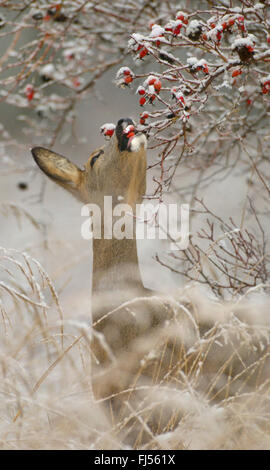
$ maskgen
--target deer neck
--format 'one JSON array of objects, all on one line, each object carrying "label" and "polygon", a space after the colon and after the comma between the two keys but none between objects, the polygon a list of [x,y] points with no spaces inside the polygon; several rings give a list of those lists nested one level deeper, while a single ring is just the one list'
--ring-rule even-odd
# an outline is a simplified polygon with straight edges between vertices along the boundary
[{"label": "deer neck", "polygon": [[119,288],[124,284],[125,280],[130,283],[138,283],[142,285],[141,276],[140,278],[137,250],[136,239],[126,239],[120,240],[113,238],[111,240],[101,239],[93,239],[93,292],[114,288]]},{"label": "deer neck", "polygon": [[[103,190],[98,199],[102,214],[101,231],[101,238],[93,238],[93,275],[92,279],[93,299],[102,297],[104,302],[106,295],[109,299],[108,304],[109,308],[117,306],[127,300],[144,294],[144,289],[139,268],[136,238],[136,205],[141,203],[142,195],[145,194],[146,166],[145,152],[143,148],[134,161],[134,156],[128,152],[118,155],[117,159],[110,162],[109,166],[103,174],[110,174],[110,180],[103,183]],[[108,194],[112,196],[103,196]],[[111,211],[109,206],[111,203]]]},{"label": "deer neck", "polygon": [[143,294],[144,289],[141,277],[138,260],[136,238],[131,239],[124,239],[120,240],[115,238],[109,239],[93,239],[93,263],[92,286],[93,311],[94,317],[100,310],[100,305],[103,313],[117,307],[122,303],[132,298]]}]

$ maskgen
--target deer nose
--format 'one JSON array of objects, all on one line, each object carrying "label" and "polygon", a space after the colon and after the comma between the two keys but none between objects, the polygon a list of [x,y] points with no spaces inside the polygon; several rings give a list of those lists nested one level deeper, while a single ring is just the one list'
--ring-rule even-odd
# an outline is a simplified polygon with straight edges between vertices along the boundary
[{"label": "deer nose", "polygon": [[115,131],[115,133],[118,143],[118,147],[120,151],[120,152],[129,150],[130,143],[132,138],[135,136],[135,132],[136,132],[133,120],[129,118],[123,118],[118,121]]},{"label": "deer nose", "polygon": [[134,123],[132,119],[130,118],[121,118],[118,122],[116,127],[116,131],[117,130],[122,133],[126,127],[130,126],[128,125],[133,125],[134,127]]}]

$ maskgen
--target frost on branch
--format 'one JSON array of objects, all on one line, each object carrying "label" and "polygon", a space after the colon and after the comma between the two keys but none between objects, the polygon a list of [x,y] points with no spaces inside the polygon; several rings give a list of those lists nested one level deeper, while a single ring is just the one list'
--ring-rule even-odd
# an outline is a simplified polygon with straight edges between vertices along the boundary
[{"label": "frost on branch", "polygon": [[[28,2],[8,0],[2,5],[0,37],[6,45],[0,60],[0,100],[15,111],[23,132],[32,143],[53,147],[62,136],[76,136],[76,118],[80,102],[88,97],[104,74],[121,89],[116,92],[127,93],[134,102],[130,114],[137,122],[136,129],[147,134],[149,151],[153,150],[155,161],[148,166],[154,173],[154,190],[145,197],[161,200],[173,192],[191,202],[199,191],[218,179],[222,181],[232,172],[238,170],[239,178],[248,181],[248,192],[261,195],[262,212],[269,193],[269,182],[265,171],[266,159],[269,154],[270,42],[270,21],[268,3],[251,0],[233,0],[229,2],[164,1],[158,0],[148,3],[143,0],[136,1],[91,3],[83,0],[52,3],[46,0]],[[21,145],[14,136],[3,128],[0,155],[6,156],[8,147]],[[186,172],[192,175],[191,182],[179,185],[179,177]],[[113,126],[102,126],[103,135],[109,139],[113,133]]]},{"label": "frost on branch", "polygon": [[[140,117],[140,122],[150,139],[149,148],[157,149],[162,163],[162,170],[157,192],[160,196],[170,188],[176,171],[169,161],[171,154],[180,154],[183,165],[187,158],[192,166],[204,167],[215,142],[215,163],[222,167],[225,153],[233,154],[232,149],[237,147],[241,141],[250,138],[252,133],[256,134],[259,126],[261,136],[267,134],[266,119],[269,105],[266,99],[269,89],[269,21],[268,12],[265,5],[252,2],[247,3],[241,0],[228,7],[224,4],[210,7],[207,2],[196,10],[195,3],[181,12],[172,6],[169,12],[164,5],[154,18],[132,32],[127,43],[127,50],[134,59],[136,66],[130,87],[138,96],[137,104],[145,109],[148,116],[147,120]],[[269,138],[263,142],[264,147],[269,147]],[[155,77],[159,81],[158,90],[154,81]],[[263,119],[258,120],[258,112]]]},{"label": "frost on branch", "polygon": [[[224,179],[236,168],[244,163],[244,167],[240,174],[243,179],[249,171],[257,175],[257,182],[248,183],[248,190],[258,194],[258,184],[269,204],[269,184],[261,169],[265,155],[269,155],[269,104],[270,82],[269,70],[270,54],[269,13],[265,4],[241,1],[218,4],[205,2],[198,7],[195,2],[188,5],[183,12],[172,7],[169,12],[164,5],[154,18],[132,32],[126,48],[134,61],[134,75],[128,91],[137,93],[134,98],[139,106],[145,108],[138,118],[142,129],[149,137],[148,149],[155,149],[157,163],[151,165],[159,174],[153,178],[156,185],[154,194],[147,195],[161,201],[174,190],[185,197],[190,196],[192,202],[197,193],[217,178]],[[199,256],[207,256],[207,252],[200,252],[198,246],[192,246],[191,251],[186,253],[187,271],[181,270],[183,259],[174,258],[180,267],[178,271],[188,278],[204,282],[218,295],[227,292],[243,292],[250,287],[265,283],[268,278],[267,261],[260,263],[260,256],[265,256],[264,235],[260,222],[256,219],[262,238],[258,242],[255,234],[251,231],[243,232],[243,227],[234,233],[234,221],[228,222],[227,229],[232,231],[232,249],[225,254],[215,250],[213,255],[219,274],[225,275],[218,285],[205,274]],[[178,177],[185,168],[194,172],[194,183],[182,189],[178,184]],[[200,238],[213,244],[217,243],[216,233],[211,225],[213,232]],[[199,273],[191,274],[195,262],[198,266]],[[242,222],[243,226],[247,210],[245,209]],[[235,279],[230,273],[233,265]],[[240,281],[246,276],[246,281]]]},{"label": "frost on branch", "polygon": [[237,51],[242,62],[246,62],[253,58],[254,50],[256,39],[254,35],[248,35],[245,37],[237,37],[234,41],[231,47],[233,51]]},{"label": "frost on branch", "polygon": [[202,26],[200,22],[197,20],[191,20],[189,24],[186,29],[186,34],[188,38],[194,41],[195,41],[199,40],[202,30]]},{"label": "frost on branch", "polygon": [[[245,107],[248,101],[250,107],[265,110],[268,86],[261,85],[269,73],[268,69],[270,36],[268,12],[265,3],[236,0],[231,6],[202,3],[199,8],[196,2],[164,2],[156,0],[153,9],[147,6],[140,0],[135,4],[128,0],[125,4],[105,1],[99,6],[82,0],[53,3],[43,0],[33,6],[18,2],[9,1],[4,3],[5,14],[1,15],[1,38],[7,38],[7,50],[3,54],[0,64],[0,99],[8,105],[30,109],[34,136],[38,130],[39,137],[44,134],[44,142],[52,145],[70,121],[70,112],[76,119],[76,107],[78,102],[91,92],[100,77],[114,66],[119,69],[115,83],[126,90],[140,90],[138,101],[134,97],[134,103],[147,109],[149,119],[145,130],[150,136],[156,134],[152,144],[162,151],[162,142],[167,146],[166,155],[170,154],[174,146],[176,151],[184,142],[189,155],[195,141],[198,149],[201,140],[196,138],[196,129],[202,129],[202,135],[210,125],[212,133],[216,132],[214,123],[228,110],[229,100],[244,112],[249,111],[249,117],[242,129],[247,126],[255,132],[256,128],[252,123],[252,113]],[[195,132],[187,137],[185,125],[187,111],[179,101],[174,100],[172,91],[175,87],[189,102],[189,122]],[[158,77],[160,84],[143,86],[149,74]],[[249,94],[239,94],[238,90],[244,82]],[[226,121],[226,126],[233,127],[236,123],[235,119]],[[33,87],[32,95],[24,92],[28,85]],[[242,73],[231,75],[235,69]],[[141,87],[145,87],[145,94],[141,94]],[[45,135],[45,128],[52,136]],[[171,131],[170,140],[166,140]],[[135,58],[135,65],[130,65]]]}]

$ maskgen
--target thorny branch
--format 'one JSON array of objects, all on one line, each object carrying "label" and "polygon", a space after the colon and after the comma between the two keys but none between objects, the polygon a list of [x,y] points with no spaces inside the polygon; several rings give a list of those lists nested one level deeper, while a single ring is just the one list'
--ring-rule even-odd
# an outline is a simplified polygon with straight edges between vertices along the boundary
[{"label": "thorny branch", "polygon": [[[165,2],[160,0],[112,1],[65,0],[54,3],[47,0],[33,1],[1,1],[0,16],[0,38],[4,44],[0,61],[0,103],[17,109],[17,117],[30,142],[52,147],[63,135],[72,136],[80,101],[90,94],[104,74],[110,72],[112,81],[126,93],[134,94],[134,107],[139,129],[147,134],[149,150],[155,151],[156,155],[147,168],[153,173],[154,189],[147,197],[162,201],[167,193],[188,199],[192,205],[204,188],[216,182],[226,180],[232,172],[239,171],[239,178],[247,178],[249,204],[260,238],[250,229],[244,228],[246,210],[239,231],[233,220],[225,223],[201,202],[202,213],[207,216],[206,226],[200,230],[197,237],[191,237],[190,247],[178,256],[172,255],[171,269],[181,272],[188,278],[210,285],[215,292],[223,295],[226,289],[234,293],[268,281],[267,237],[260,215],[268,215],[264,205],[269,208],[269,156],[270,35],[269,3],[265,0],[232,0],[228,2],[197,1],[193,0]],[[0,158],[23,145],[0,122]],[[192,184],[179,183],[179,176],[185,172],[194,175]],[[251,195],[259,193],[262,203],[259,211]],[[186,271],[182,269],[181,261],[185,261]],[[5,170],[5,158],[0,166]],[[113,69],[120,67],[115,76]]]},{"label": "thorny branch", "polygon": [[227,222],[208,208],[203,200],[194,199],[199,207],[193,210],[193,214],[202,214],[205,218],[205,225],[191,237],[187,250],[169,253],[168,261],[162,261],[159,256],[155,257],[160,264],[184,276],[188,279],[208,286],[217,295],[226,298],[230,295],[236,295],[258,285],[265,286],[269,283],[269,266],[270,256],[267,250],[267,241],[263,227],[251,200],[249,199],[250,209],[255,220],[256,230],[247,228],[239,229],[232,218]]}]

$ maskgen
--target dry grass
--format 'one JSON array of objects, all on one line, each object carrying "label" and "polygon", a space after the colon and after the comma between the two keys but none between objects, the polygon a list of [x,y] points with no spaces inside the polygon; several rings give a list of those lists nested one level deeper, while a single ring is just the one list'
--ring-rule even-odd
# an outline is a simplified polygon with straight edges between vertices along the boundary
[{"label": "dry grass", "polygon": [[[181,290],[173,297],[157,297],[142,300],[137,299],[111,314],[115,326],[123,327],[123,317],[136,331],[136,335],[124,350],[117,351],[117,347],[99,332],[94,334],[109,352],[107,361],[97,366],[91,346],[93,332],[90,324],[72,320],[65,320],[57,294],[49,277],[38,262],[25,253],[2,249],[0,253],[1,279],[0,329],[1,339],[0,374],[1,412],[0,437],[2,449],[115,449],[130,448],[183,449],[266,449],[270,448],[269,403],[269,337],[270,331],[269,298],[257,289],[233,302],[222,303],[193,284]],[[96,394],[94,399],[92,385]]]}]

